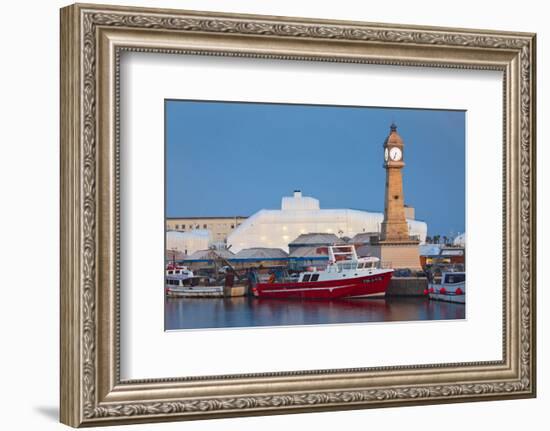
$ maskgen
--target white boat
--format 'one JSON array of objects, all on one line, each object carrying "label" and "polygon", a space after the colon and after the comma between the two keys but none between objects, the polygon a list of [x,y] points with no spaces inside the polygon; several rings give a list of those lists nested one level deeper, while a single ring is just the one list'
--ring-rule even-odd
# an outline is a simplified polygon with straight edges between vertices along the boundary
[{"label": "white boat", "polygon": [[465,278],[465,272],[443,272],[441,276],[441,280],[438,282],[433,281],[428,284],[428,288],[426,292],[430,299],[464,304],[465,302],[466,291]]},{"label": "white boat", "polygon": [[187,277],[177,274],[166,275],[166,283],[165,287],[167,296],[176,297],[223,297],[224,295],[223,286],[217,285],[210,286],[208,277],[193,276]]},{"label": "white boat", "polygon": [[166,295],[170,297],[223,297],[242,296],[246,293],[245,286],[241,285],[228,286],[218,285],[211,285],[209,277],[199,276],[193,276],[184,278],[175,276],[166,276],[165,287]]}]

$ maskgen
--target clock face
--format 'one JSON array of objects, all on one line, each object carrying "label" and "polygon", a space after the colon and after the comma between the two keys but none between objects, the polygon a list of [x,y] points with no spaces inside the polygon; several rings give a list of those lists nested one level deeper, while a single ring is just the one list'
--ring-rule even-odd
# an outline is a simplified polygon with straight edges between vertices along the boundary
[{"label": "clock face", "polygon": [[402,153],[400,149],[396,147],[392,147],[389,152],[389,156],[393,161],[397,161],[401,160],[402,156]]},{"label": "clock face", "polygon": [[388,148],[385,148],[384,157],[384,158],[387,163],[388,159],[388,150],[389,152]]}]

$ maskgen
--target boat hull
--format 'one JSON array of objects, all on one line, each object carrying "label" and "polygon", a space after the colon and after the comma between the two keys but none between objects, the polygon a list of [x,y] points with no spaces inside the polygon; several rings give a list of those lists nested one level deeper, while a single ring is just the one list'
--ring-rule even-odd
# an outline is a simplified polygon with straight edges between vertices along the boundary
[{"label": "boat hull", "polygon": [[245,296],[246,290],[245,286],[234,286],[225,290],[223,286],[213,286],[203,287],[199,286],[191,287],[179,287],[167,286],[165,290],[168,297],[203,298],[212,298],[235,297]]},{"label": "boat hull", "polygon": [[309,282],[269,283],[258,283],[253,290],[254,295],[258,297],[271,298],[306,299],[332,299],[343,298],[384,296],[390,282],[393,271],[387,271],[387,272],[346,279]]},{"label": "boat hull", "polygon": [[465,282],[461,282],[457,283],[447,283],[443,284],[433,283],[429,283],[427,291],[428,293],[429,299],[434,300],[457,303],[465,304],[465,295],[466,289]]},{"label": "boat hull", "polygon": [[462,295],[452,294],[430,293],[429,295],[429,299],[432,300],[448,302],[456,303],[465,304],[465,296],[463,293]]},{"label": "boat hull", "polygon": [[223,297],[223,286],[195,287],[178,287],[166,286],[166,292],[167,296],[172,297]]}]

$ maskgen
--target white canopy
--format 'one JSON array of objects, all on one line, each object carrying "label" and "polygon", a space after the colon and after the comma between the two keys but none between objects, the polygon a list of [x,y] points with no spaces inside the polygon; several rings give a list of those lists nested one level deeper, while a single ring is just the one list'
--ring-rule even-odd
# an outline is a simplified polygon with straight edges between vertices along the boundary
[{"label": "white canopy", "polygon": [[[237,252],[245,248],[263,247],[274,248],[280,248],[288,252],[288,245],[302,234],[313,233],[321,233],[334,234],[340,237],[353,237],[357,234],[371,232],[380,232],[383,214],[358,210],[346,209],[324,209],[314,208],[318,205],[297,192],[292,198],[283,198],[282,208],[277,210],[263,209],[254,214],[246,220],[228,236],[227,242],[233,252]],[[410,235],[418,236],[421,243],[425,242],[427,231],[427,225],[424,221],[408,220]],[[302,199],[308,199],[308,202],[300,203]],[[291,204],[286,199],[291,200]]]}]

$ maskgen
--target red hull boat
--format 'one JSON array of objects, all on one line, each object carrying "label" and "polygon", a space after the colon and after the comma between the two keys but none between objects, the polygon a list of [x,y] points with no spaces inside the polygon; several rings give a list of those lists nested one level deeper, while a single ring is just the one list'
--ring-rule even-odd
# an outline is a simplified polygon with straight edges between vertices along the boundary
[{"label": "red hull boat", "polygon": [[378,269],[379,259],[372,257],[358,259],[353,246],[334,246],[329,248],[329,264],[324,272],[313,270],[302,273],[297,280],[284,280],[280,283],[273,280],[266,283],[259,283],[252,289],[254,296],[261,297],[297,299],[328,299],[383,296],[390,282],[394,269]]}]

